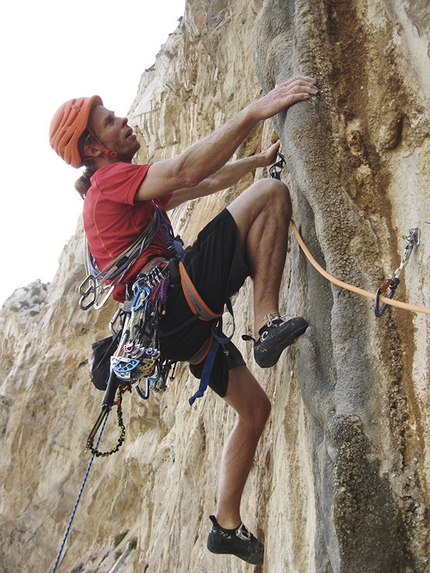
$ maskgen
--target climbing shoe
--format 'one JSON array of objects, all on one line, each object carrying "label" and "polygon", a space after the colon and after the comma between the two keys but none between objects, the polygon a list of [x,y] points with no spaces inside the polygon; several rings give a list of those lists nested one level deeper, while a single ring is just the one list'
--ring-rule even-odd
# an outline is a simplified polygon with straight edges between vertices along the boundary
[{"label": "climbing shoe", "polygon": [[211,514],[210,519],[213,525],[208,537],[207,544],[208,551],[218,554],[232,554],[249,563],[255,565],[262,565],[264,557],[264,545],[252,535],[243,523],[236,529],[224,529],[218,524],[215,517]]},{"label": "climbing shoe", "polygon": [[286,321],[283,320],[279,317],[271,317],[269,314],[268,323],[259,330],[259,338],[254,344],[254,357],[257,364],[262,368],[269,368],[275,365],[279,358],[283,350],[293,343],[298,336],[304,333],[309,324],[301,317],[296,317]]}]

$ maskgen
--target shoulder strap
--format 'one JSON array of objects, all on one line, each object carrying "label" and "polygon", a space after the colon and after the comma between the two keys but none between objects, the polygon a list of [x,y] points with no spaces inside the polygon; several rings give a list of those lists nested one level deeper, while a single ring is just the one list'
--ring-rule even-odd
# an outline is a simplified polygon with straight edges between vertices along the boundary
[{"label": "shoulder strap", "polygon": [[157,205],[153,218],[135,242],[122,252],[101,271],[97,267],[95,260],[89,249],[87,240],[85,240],[85,265],[88,274],[84,281],[80,284],[79,288],[80,298],[79,303],[81,310],[87,310],[93,306],[97,310],[103,306],[116,286],[142,253],[146,250],[153,240],[156,235],[161,223],[160,218],[161,211]]}]

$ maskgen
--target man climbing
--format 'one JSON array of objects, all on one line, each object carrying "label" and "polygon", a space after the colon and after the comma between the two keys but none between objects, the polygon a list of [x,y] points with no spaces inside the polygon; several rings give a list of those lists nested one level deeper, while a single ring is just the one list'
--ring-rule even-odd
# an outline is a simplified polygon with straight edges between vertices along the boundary
[{"label": "man climbing", "polygon": [[[71,100],[62,105],[51,120],[50,145],[66,162],[76,168],[87,167],[76,186],[84,200],[83,219],[90,250],[101,270],[136,240],[150,223],[157,208],[167,220],[166,212],[191,199],[206,196],[234,185],[245,175],[259,167],[269,166],[276,160],[279,141],[261,154],[227,163],[239,146],[258,123],[317,93],[314,79],[306,76],[297,76],[277,86],[261,98],[248,105],[218,130],[185,150],[178,157],[144,165],[130,163],[141,146],[126,121],[105,108],[99,96]],[[195,289],[208,308],[218,314],[232,295],[239,290],[248,275],[253,281],[254,339],[254,359],[260,367],[267,368],[276,364],[282,351],[307,329],[307,323],[303,318],[281,319],[278,306],[279,292],[286,255],[291,206],[288,188],[276,179],[263,179],[254,183],[202,229],[193,245],[187,248],[181,259]],[[270,412],[270,400],[247,367],[238,349],[231,341],[218,347],[208,383],[237,413],[236,424],[224,447],[221,464],[216,515],[210,517],[213,524],[206,544],[212,553],[233,554],[250,563],[263,563],[264,546],[243,525],[240,514],[241,498],[259,440]],[[180,258],[168,250],[162,230],[158,230],[151,243],[127,271],[113,292],[114,299],[124,301],[128,286],[146,266],[167,262],[170,280],[164,316],[160,317],[159,333],[162,356],[172,360],[190,361],[193,374],[201,378],[205,360],[194,360],[210,336],[213,321],[194,320],[182,287],[178,267]]]}]

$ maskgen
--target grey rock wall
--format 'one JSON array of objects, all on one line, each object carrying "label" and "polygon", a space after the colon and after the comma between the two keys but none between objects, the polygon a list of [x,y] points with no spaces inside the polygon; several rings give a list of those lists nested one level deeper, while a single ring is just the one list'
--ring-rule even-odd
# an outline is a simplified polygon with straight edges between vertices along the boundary
[{"label": "grey rock wall", "polygon": [[[265,3],[254,32],[254,50],[257,74],[265,91],[297,72],[315,76],[322,92],[313,100],[292,108],[275,120],[276,131],[280,134],[296,198],[295,215],[307,244],[321,265],[340,280],[373,291],[398,268],[405,244],[401,237],[412,227],[421,227],[425,244],[420,248],[402,279],[401,296],[424,305],[428,303],[428,289],[416,288],[426,273],[428,258],[428,231],[424,220],[429,207],[428,171],[421,168],[428,159],[428,66],[428,7],[422,3],[338,2],[284,2],[273,0]],[[300,357],[296,371],[303,399],[309,413],[314,484],[317,495],[317,529],[315,542],[320,552],[315,569],[335,571],[425,571],[428,562],[427,479],[423,464],[427,450],[416,433],[416,417],[428,420],[428,401],[418,405],[416,398],[422,383],[428,381],[428,370],[418,368],[428,362],[428,351],[422,343],[428,329],[428,318],[401,311],[387,312],[382,319],[375,319],[369,304],[358,296],[326,283],[301,256],[301,288],[306,292],[305,312],[314,328],[299,341]]]}]

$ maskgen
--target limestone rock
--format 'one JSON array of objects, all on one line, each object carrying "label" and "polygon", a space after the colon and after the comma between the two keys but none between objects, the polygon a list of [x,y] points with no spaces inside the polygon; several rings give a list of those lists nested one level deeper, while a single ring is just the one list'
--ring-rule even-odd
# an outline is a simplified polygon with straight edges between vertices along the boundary
[{"label": "limestone rock", "polygon": [[39,280],[37,280],[24,287],[16,289],[9,298],[5,301],[3,306],[9,310],[15,312],[19,317],[19,321],[21,325],[25,325],[28,317],[34,316],[40,313],[43,307],[46,302],[48,285],[43,283]]},{"label": "limestone rock", "polygon": [[[409,228],[421,227],[422,239],[402,273],[397,299],[430,308],[428,280],[430,199],[429,74],[429,15],[426,0],[353,0],[322,3],[316,0],[188,0],[180,25],[163,46],[153,67],[144,73],[129,116],[142,144],[139,162],[170,157],[219,126],[243,106],[295,72],[316,76],[321,93],[260,126],[237,151],[238,157],[261,150],[278,134],[287,163],[282,176],[291,188],[295,220],[312,255],[336,278],[374,292],[399,266]],[[238,334],[235,340],[274,404],[272,414],[256,456],[242,506],[244,522],[266,543],[267,553],[262,572],[429,572],[428,490],[430,469],[429,316],[390,308],[380,320],[374,317],[371,301],[329,284],[306,260],[292,234],[283,283],[281,312],[305,316],[312,325],[269,372],[258,370]],[[2,453],[0,465],[0,560],[4,573],[49,571],[52,567],[90,458],[84,452],[86,439],[100,411],[102,394],[90,384],[87,367],[92,342],[105,336],[116,305],[111,301],[100,312],[80,312],[76,287],[84,278],[81,228],[64,249],[56,277],[50,285],[35,284],[17,290],[1,309],[0,414]],[[95,459],[74,519],[58,571],[103,573],[249,571],[249,566],[232,557],[211,555],[204,547],[214,508],[221,448],[235,421],[225,403],[210,392],[191,409],[187,401],[198,383],[181,364],[167,392],[143,402],[136,395],[124,396],[125,444],[115,456]],[[260,170],[231,189],[177,208],[172,219],[187,244],[199,229],[254,180],[267,175]],[[237,334],[248,332],[252,323],[250,282],[234,300]],[[115,444],[119,433],[112,413],[100,447],[107,450]]]}]

